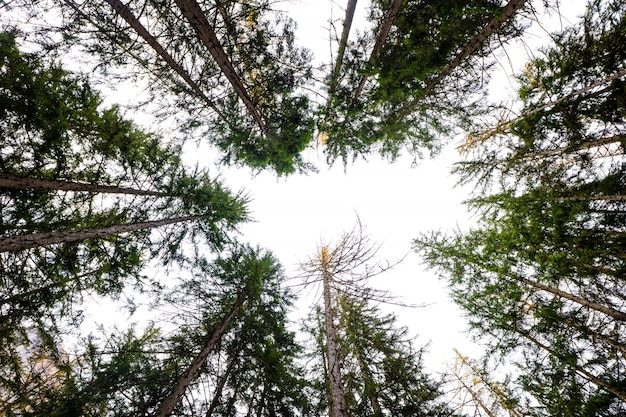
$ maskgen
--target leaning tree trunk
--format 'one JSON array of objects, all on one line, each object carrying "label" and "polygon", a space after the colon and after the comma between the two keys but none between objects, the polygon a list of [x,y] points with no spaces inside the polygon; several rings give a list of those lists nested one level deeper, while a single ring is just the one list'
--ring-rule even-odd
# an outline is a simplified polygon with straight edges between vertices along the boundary
[{"label": "leaning tree trunk", "polygon": [[188,216],[127,224],[121,224],[96,228],[30,234],[8,237],[0,239],[0,253],[5,252],[12,252],[56,244],[64,243],[68,243],[114,235],[145,229],[153,228],[178,223],[189,221],[198,220],[204,217],[203,215],[196,215],[192,216]]},{"label": "leaning tree trunk", "polygon": [[[574,91],[560,98],[529,110],[529,111],[509,120],[499,122],[495,127],[482,132],[475,136],[472,141],[461,146],[460,150],[465,151],[476,145],[484,142],[493,137],[496,133],[503,132],[515,123],[538,113],[556,106],[565,101],[588,92],[602,85],[609,83],[622,77],[626,76],[626,69],[622,69],[616,73],[610,75],[589,85]],[[582,99],[587,99],[614,89],[610,84],[609,86],[594,92]]]},{"label": "leaning tree trunk", "polygon": [[485,26],[480,31],[463,49],[440,73],[427,84],[425,88],[418,96],[408,101],[404,108],[399,111],[400,118],[407,116],[419,100],[431,93],[433,89],[468,57],[477,51],[486,40],[506,23],[528,0],[510,0],[499,15],[495,17]]},{"label": "leaning tree trunk", "polygon": [[224,374],[219,381],[217,386],[214,392],[213,397],[210,403],[207,411],[205,415],[207,417],[211,417],[214,411],[217,407],[220,401],[224,388],[232,370],[234,367],[234,360],[231,360]]},{"label": "leaning tree trunk", "polygon": [[328,381],[330,394],[329,403],[329,417],[348,417],[347,408],[340,367],[339,352],[336,329],[334,323],[334,318],[331,293],[331,275],[328,269],[328,252],[325,246],[321,253],[321,260],[323,284],[324,310],[324,314],[327,345]]},{"label": "leaning tree trunk", "polygon": [[540,283],[512,273],[506,273],[505,275],[513,279],[535,288],[552,294],[564,299],[571,301],[580,305],[602,313],[613,318],[614,319],[620,321],[626,321],[626,313],[620,311],[604,305],[591,301],[579,296],[572,294],[560,289]]},{"label": "leaning tree trunk", "polygon": [[626,393],[583,368],[582,366],[572,362],[559,353],[555,351],[535,338],[524,332],[519,332],[520,335],[543,350],[557,358],[565,364],[572,366],[577,373],[590,382],[603,389],[613,394],[623,402],[626,403]]},{"label": "leaning tree trunk", "polygon": [[239,311],[247,297],[246,288],[239,293],[237,299],[228,312],[222,319],[218,327],[213,330],[199,354],[195,358],[187,370],[181,375],[168,395],[159,406],[154,415],[156,417],[167,417],[172,413],[187,389],[198,373],[200,369],[205,362],[209,354],[215,347],[220,340],[235,316]]},{"label": "leaning tree trunk", "polygon": [[334,68],[331,74],[331,78],[329,86],[329,92],[328,103],[330,103],[336,87],[341,69],[349,35],[355,12],[357,0],[348,0],[348,2],[344,19],[342,33],[338,48],[337,55]]},{"label": "leaning tree trunk", "polygon": [[[175,71],[200,98],[214,111],[218,114],[223,121],[228,122],[226,116],[218,109],[213,101],[208,98],[197,83],[193,80],[188,72],[177,62],[174,59],[150,33],[136,17],[128,7],[119,0],[105,0],[111,5],[118,15],[128,23],[138,35],[142,37],[165,62],[171,69]],[[66,2],[72,3],[74,8],[80,13],[79,7],[70,0],[66,0]]]},{"label": "leaning tree trunk", "polygon": [[[403,0],[393,0],[392,4],[384,19],[379,33],[374,46],[370,55],[369,62],[370,64],[374,64],[380,53],[390,31],[394,21],[400,10],[403,2]],[[352,100],[353,105],[357,101],[365,85],[368,75],[366,72],[361,77],[359,84]]]},{"label": "leaning tree trunk", "polygon": [[198,37],[207,48],[238,96],[242,101],[263,133],[267,135],[267,128],[257,108],[250,97],[242,81],[220,43],[215,32],[207,19],[199,4],[194,0],[174,0],[185,17],[194,29]]},{"label": "leaning tree trunk", "polygon": [[170,195],[155,191],[116,186],[94,184],[62,180],[41,179],[30,177],[23,177],[10,174],[0,174],[0,188],[31,189],[59,190],[62,191],[80,191],[100,193],[110,193],[165,197]]}]

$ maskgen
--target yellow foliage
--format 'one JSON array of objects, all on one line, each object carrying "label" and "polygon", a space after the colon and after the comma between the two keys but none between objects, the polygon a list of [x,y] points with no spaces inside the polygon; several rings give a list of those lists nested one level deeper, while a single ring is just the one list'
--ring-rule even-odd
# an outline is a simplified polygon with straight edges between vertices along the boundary
[{"label": "yellow foliage", "polygon": [[329,255],[327,246],[323,246],[321,249],[320,254],[320,259],[322,264],[325,265],[329,262],[328,261]]},{"label": "yellow foliage", "polygon": [[318,136],[318,138],[321,144],[324,145],[326,144],[328,137],[328,136],[327,132],[323,131]]}]

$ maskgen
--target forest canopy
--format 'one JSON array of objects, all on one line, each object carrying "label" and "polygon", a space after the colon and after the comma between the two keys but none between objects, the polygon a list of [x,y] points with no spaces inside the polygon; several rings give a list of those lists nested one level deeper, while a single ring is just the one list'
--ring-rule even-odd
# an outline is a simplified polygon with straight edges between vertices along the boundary
[{"label": "forest canopy", "polygon": [[[516,101],[504,104],[489,94],[489,81],[515,43],[526,45],[527,27],[542,23],[538,10],[559,10],[556,0],[373,0],[364,4],[347,0],[341,20],[329,21],[330,61],[319,64],[314,51],[301,46],[296,23],[281,2],[262,0],[211,1],[207,0],[16,0],[0,3],[0,414],[10,416],[447,416],[614,416],[626,414],[626,295],[624,291],[626,228],[626,6],[622,0],[589,0],[582,18],[548,33],[549,42],[535,51],[515,77]],[[380,157],[392,163],[404,155],[416,163],[462,138],[451,173],[461,186],[474,190],[465,203],[476,219],[470,229],[415,231],[413,248],[427,268],[437,272],[469,323],[471,336],[486,350],[483,358],[470,358],[457,351],[455,364],[441,374],[431,373],[425,361],[427,348],[388,306],[412,308],[411,292],[398,299],[377,286],[373,278],[390,272],[400,262],[379,260],[379,247],[360,223],[301,257],[297,275],[281,266],[299,262],[272,254],[272,235],[255,245],[240,230],[255,219],[252,200],[262,189],[231,191],[228,176],[215,174],[225,166],[246,174],[294,178],[340,162],[347,171],[354,161]],[[99,308],[102,320],[111,312],[100,306],[113,305],[124,317],[108,327],[88,320],[91,311]],[[115,103],[115,91],[143,90],[131,104]],[[188,152],[194,145],[216,155],[217,162]],[[365,16],[352,29],[356,10]],[[309,157],[321,149],[320,161]]]}]

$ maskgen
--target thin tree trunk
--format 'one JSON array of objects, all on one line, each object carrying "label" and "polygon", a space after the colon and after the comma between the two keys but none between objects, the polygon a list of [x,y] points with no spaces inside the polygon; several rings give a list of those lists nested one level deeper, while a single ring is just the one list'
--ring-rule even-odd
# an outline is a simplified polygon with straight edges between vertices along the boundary
[{"label": "thin tree trunk", "polygon": [[607,315],[619,321],[626,321],[626,313],[620,311],[604,305],[591,301],[579,296],[571,294],[567,292],[554,287],[543,284],[529,279],[517,274],[510,272],[504,272],[500,270],[495,266],[491,266],[482,262],[478,261],[478,265],[488,270],[498,274],[501,274],[519,282],[521,282],[532,287],[571,301],[583,306]]},{"label": "thin tree trunk", "polygon": [[576,329],[582,333],[588,335],[592,339],[596,339],[603,343],[620,352],[621,354],[626,356],[626,344],[621,343],[618,341],[612,339],[608,336],[588,328],[582,325],[578,322],[569,318],[566,318],[562,321],[567,325]]},{"label": "thin tree trunk", "polygon": [[100,193],[109,193],[164,197],[169,195],[167,194],[155,191],[145,190],[116,186],[94,184],[62,180],[41,179],[30,177],[23,177],[10,174],[0,174],[0,188],[33,189],[41,189],[67,191],[80,191]]},{"label": "thin tree trunk", "polygon": [[[222,120],[228,122],[227,118],[216,106],[214,102],[208,98],[197,83],[193,80],[188,72],[177,62],[174,59],[149,32],[126,5],[120,0],[105,0],[115,10],[117,14],[127,22],[139,36],[141,36],[166,63],[170,68],[176,72],[197,95],[214,111],[219,115]],[[73,7],[81,14],[80,8],[72,1],[66,0],[66,3],[72,3]]]},{"label": "thin tree trunk", "polygon": [[[477,410],[479,407],[490,417],[496,417],[489,407],[487,407],[483,400],[480,397],[473,388],[468,386],[465,382],[464,377],[457,369],[455,363],[455,368],[449,367],[454,377],[461,385],[464,390],[470,394]],[[457,357],[461,358],[461,366],[465,363],[462,357],[456,349],[455,350]],[[467,401],[462,404],[463,408],[467,406]]]},{"label": "thin tree trunk", "polygon": [[[472,141],[464,144],[459,147],[462,150],[467,149],[476,144],[484,142],[493,136],[498,132],[502,131],[513,124],[528,117],[555,106],[562,102],[590,91],[599,86],[613,81],[626,75],[626,69],[625,69],[597,81],[588,86],[579,89],[556,100],[544,104],[508,121],[502,121],[497,124],[496,127],[483,132],[472,139]],[[609,86],[591,94],[584,99],[609,91],[613,88]]]},{"label": "thin tree trunk", "polygon": [[499,15],[495,17],[485,26],[481,30],[463,49],[434,79],[430,81],[422,92],[416,97],[409,101],[400,112],[400,118],[404,117],[415,107],[416,103],[424,97],[430,94],[434,88],[456,68],[468,57],[479,49],[482,44],[517,12],[528,0],[510,0]]},{"label": "thin tree trunk", "polygon": [[38,233],[8,237],[0,239],[0,253],[5,252],[11,252],[62,243],[67,243],[125,233],[144,229],[148,229],[172,224],[201,219],[203,215],[195,215],[193,216],[188,216],[127,224],[121,224],[96,228],[74,230],[55,232]]},{"label": "thin tree trunk", "polygon": [[[369,64],[374,64],[380,53],[389,33],[394,21],[400,10],[403,2],[403,0],[393,0],[390,8],[386,14],[379,33],[369,59]],[[352,100],[353,105],[357,101],[363,89],[369,74],[364,73],[361,77],[359,84]]]},{"label": "thin tree trunk", "polygon": [[231,360],[229,364],[225,373],[220,380],[215,390],[213,397],[206,413],[206,417],[211,417],[221,398],[224,387],[234,367],[234,360]]},{"label": "thin tree trunk", "polygon": [[619,321],[626,321],[626,313],[614,309],[588,300],[582,297],[574,295],[562,290],[537,282],[528,279],[514,274],[507,274],[507,276],[533,287],[550,293],[557,296],[574,302],[580,305],[597,311],[607,315]]},{"label": "thin tree trunk", "polygon": [[[622,401],[626,403],[626,393],[622,392],[605,381],[586,370],[581,365],[573,364],[574,370],[585,378],[590,382],[603,389],[613,394]],[[554,351],[533,337],[523,332],[517,332],[522,336],[550,354],[562,361],[565,362],[563,355],[560,354]]]},{"label": "thin tree trunk", "polygon": [[199,4],[194,0],[174,0],[185,17],[194,29],[198,37],[207,48],[226,77],[236,93],[248,110],[263,133],[267,135],[267,128],[258,110],[252,101],[241,79],[234,68],[229,58],[224,51],[212,27],[206,17]]},{"label": "thin tree trunk", "polygon": [[334,323],[334,316],[332,304],[331,289],[330,287],[332,278],[328,270],[328,257],[326,247],[323,247],[321,255],[321,261],[323,280],[324,313],[327,344],[327,349],[329,384],[330,397],[329,400],[329,417],[347,417],[347,407],[345,399],[345,393],[342,380],[339,357],[339,353],[336,330]]},{"label": "thin tree trunk", "polygon": [[522,156],[521,160],[528,159],[534,159],[561,155],[594,148],[609,145],[615,143],[621,143],[626,140],[626,136],[622,135],[612,135],[614,136],[603,137],[595,140],[585,141],[575,145],[562,147],[554,149],[550,149],[531,153]]},{"label": "thin tree trunk", "polygon": [[239,295],[227,314],[223,317],[218,327],[211,333],[201,351],[195,358],[187,370],[180,377],[168,395],[162,402],[155,413],[155,417],[166,417],[171,414],[206,360],[209,354],[215,347],[222,337],[231,322],[240,309],[247,297],[245,288]]},{"label": "thin tree trunk", "polygon": [[347,45],[348,38],[355,12],[357,0],[348,0],[344,17],[342,33],[338,48],[337,55],[330,82],[329,89],[329,101],[330,101],[335,90],[343,62],[343,59]]},{"label": "thin tree trunk", "polygon": [[626,195],[579,195],[581,196],[576,196],[560,197],[554,198],[554,201],[563,202],[572,201],[576,202],[591,201],[626,201]]},{"label": "thin tree trunk", "polygon": [[479,49],[482,44],[517,12],[528,0],[510,0],[499,15],[495,17],[485,26],[481,30],[447,66],[426,86],[426,94],[430,93],[434,87],[446,77],[468,57]]},{"label": "thin tree trunk", "polygon": [[[367,365],[362,347],[359,343],[359,338],[350,324],[352,321],[348,317],[346,321],[343,325],[347,333],[349,342],[353,345],[354,349],[355,357],[363,378],[365,395],[366,395],[372,408],[374,417],[378,417],[383,416],[372,375]],[[349,302],[344,299],[343,298],[342,303],[343,315],[350,315],[353,314],[346,310],[350,307]]]}]

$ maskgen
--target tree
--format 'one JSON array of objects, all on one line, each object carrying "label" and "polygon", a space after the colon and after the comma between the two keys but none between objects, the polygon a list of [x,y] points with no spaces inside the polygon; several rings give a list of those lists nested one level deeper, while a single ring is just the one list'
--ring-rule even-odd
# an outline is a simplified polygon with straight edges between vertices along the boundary
[{"label": "tree", "polygon": [[[555,44],[528,65],[521,76],[519,93],[523,107],[520,116],[484,134],[469,138],[466,148],[469,158],[455,167],[463,183],[476,182],[476,196],[466,203],[479,214],[478,228],[464,233],[423,235],[414,242],[431,267],[438,268],[451,285],[455,299],[468,313],[475,334],[485,338],[490,350],[502,357],[519,355],[521,359],[516,382],[540,408],[534,411],[540,415],[614,415],[623,412],[625,406],[623,337],[626,295],[623,290],[624,270],[624,167],[622,142],[624,122],[623,82],[624,44],[623,39],[624,13],[613,13],[618,7],[614,2],[597,2],[589,5],[581,28],[570,28],[554,36]],[[608,57],[605,50],[616,51]]]},{"label": "tree", "polygon": [[[152,261],[171,266],[189,261],[197,250],[217,250],[231,239],[229,235],[238,223],[246,218],[245,198],[231,193],[219,182],[211,179],[206,171],[188,169],[182,164],[179,147],[162,144],[163,138],[142,131],[121,116],[116,108],[100,110],[100,98],[85,82],[33,54],[23,54],[17,49],[13,34],[3,33],[0,37],[0,122],[3,132],[0,160],[1,190],[0,239],[3,243],[0,258],[1,301],[0,326],[3,363],[19,363],[19,346],[30,346],[27,329],[37,327],[41,335],[55,340],[63,323],[75,325],[80,321],[82,300],[87,294],[115,297],[130,283],[139,288],[149,288],[160,285],[143,277],[144,266]],[[160,226],[164,234],[150,233],[149,227]]]},{"label": "tree", "polygon": [[[270,252],[235,244],[213,261],[200,257],[190,270],[191,276],[183,278],[166,293],[157,307],[160,320],[159,329],[151,324],[143,332],[133,327],[117,330],[105,337],[90,336],[80,350],[72,351],[56,363],[66,362],[65,368],[70,373],[56,380],[57,388],[72,385],[72,389],[62,394],[58,389],[26,401],[33,415],[42,415],[46,410],[65,409],[69,403],[75,406],[74,414],[123,416],[138,415],[192,415],[223,412],[229,402],[234,415],[301,415],[298,410],[306,410],[307,401],[300,390],[303,385],[300,372],[293,362],[298,350],[293,333],[286,330],[286,310],[291,298],[288,292],[281,289],[282,269]],[[16,411],[25,404],[14,400],[6,411]],[[224,378],[222,365],[227,364]],[[67,357],[75,358],[67,364]]]},{"label": "tree", "polygon": [[[487,66],[470,57],[484,57],[496,47],[488,42],[488,38],[497,33],[501,41],[517,35],[518,30],[512,18],[525,2],[515,0],[503,7],[495,1],[473,2],[460,1],[450,2],[399,2],[381,1],[373,2],[369,18],[375,25],[374,33],[362,37],[350,47],[345,64],[342,81],[332,92],[321,129],[328,135],[327,152],[329,162],[341,157],[345,163],[348,158],[377,152],[393,160],[404,147],[418,158],[424,150],[436,151],[443,137],[452,133],[455,125],[465,124],[472,113],[471,96],[477,92],[475,80],[476,72],[486,73]],[[369,54],[369,60],[362,59]]]},{"label": "tree", "polygon": [[[187,132],[210,142],[222,151],[224,163],[245,164],[255,170],[272,169],[280,175],[308,168],[300,154],[312,139],[313,121],[309,100],[302,91],[310,70],[308,52],[294,46],[294,23],[271,8],[271,2],[237,2],[212,4],[208,2],[165,2],[133,1],[126,3],[111,0],[107,9],[101,5],[71,0],[52,0],[49,6],[66,18],[59,28],[51,29],[50,37],[57,32],[81,45],[101,61],[99,67],[106,72],[108,83],[124,75],[124,71],[135,62],[143,74],[155,81],[150,84],[154,97],[150,104],[161,103],[163,118],[177,116],[179,125]],[[67,43],[60,41],[52,47],[68,47]],[[131,77],[137,78],[135,67]],[[45,8],[41,3],[33,6]]]},{"label": "tree", "polygon": [[436,384],[421,369],[421,350],[415,351],[406,337],[407,329],[396,329],[394,316],[381,316],[380,311],[370,303],[378,301],[390,301],[389,294],[368,287],[367,282],[370,278],[387,270],[394,265],[375,262],[377,247],[372,245],[359,223],[352,231],[344,234],[334,246],[323,245],[318,254],[302,264],[304,285],[318,283],[322,285],[323,303],[313,325],[307,326],[316,341],[316,350],[324,372],[325,382],[314,386],[327,388],[318,395],[326,396],[329,416],[356,415],[395,415],[410,416],[423,415],[442,416],[453,414],[438,399],[440,394]]}]

